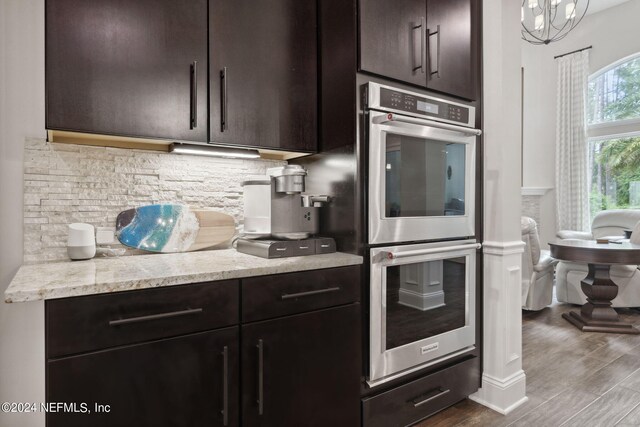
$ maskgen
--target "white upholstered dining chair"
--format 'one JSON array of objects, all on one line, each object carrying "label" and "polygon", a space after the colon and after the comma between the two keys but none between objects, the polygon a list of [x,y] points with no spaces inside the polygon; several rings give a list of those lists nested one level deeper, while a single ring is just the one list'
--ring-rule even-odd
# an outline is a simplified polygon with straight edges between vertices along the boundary
[{"label": "white upholstered dining chair", "polygon": [[553,293],[554,266],[557,261],[551,257],[548,250],[541,250],[536,221],[528,217],[521,217],[521,227],[522,239],[525,244],[525,250],[522,256],[522,308],[526,310],[538,311],[551,304]]}]

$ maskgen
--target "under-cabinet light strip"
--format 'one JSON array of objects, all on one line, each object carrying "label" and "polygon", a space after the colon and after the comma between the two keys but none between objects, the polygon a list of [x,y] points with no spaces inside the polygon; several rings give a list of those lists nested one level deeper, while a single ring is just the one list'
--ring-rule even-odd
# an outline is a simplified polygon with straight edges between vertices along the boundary
[{"label": "under-cabinet light strip", "polygon": [[190,144],[172,143],[169,148],[169,152],[179,154],[185,154],[232,158],[244,158],[251,159],[260,157],[258,150],[230,148],[228,147],[209,146]]}]

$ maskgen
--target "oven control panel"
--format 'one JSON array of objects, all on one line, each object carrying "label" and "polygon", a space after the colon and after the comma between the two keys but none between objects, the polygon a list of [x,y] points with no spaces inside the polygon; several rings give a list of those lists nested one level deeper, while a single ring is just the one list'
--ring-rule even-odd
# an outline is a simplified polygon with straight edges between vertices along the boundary
[{"label": "oven control panel", "polygon": [[432,118],[457,123],[468,126],[472,125],[474,117],[470,117],[473,107],[466,106],[427,96],[391,89],[384,87],[380,87],[379,92],[379,107],[396,111],[409,113],[414,116]]}]

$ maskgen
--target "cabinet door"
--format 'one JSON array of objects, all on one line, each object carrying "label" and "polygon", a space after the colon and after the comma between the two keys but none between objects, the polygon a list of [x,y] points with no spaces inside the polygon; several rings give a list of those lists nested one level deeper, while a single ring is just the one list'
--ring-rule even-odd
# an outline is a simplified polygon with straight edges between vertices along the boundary
[{"label": "cabinet door", "polygon": [[242,326],[242,404],[243,424],[250,426],[354,426],[360,425],[360,405],[359,391],[361,375],[361,344],[359,304],[351,305]]},{"label": "cabinet door", "polygon": [[48,129],[66,130],[114,135],[196,141],[207,141],[207,0],[192,0],[185,2],[169,0],[46,0],[46,125]]},{"label": "cabinet door", "polygon": [[477,12],[476,1],[472,0],[427,0],[428,59],[428,76],[427,87],[444,93],[472,100],[476,98],[476,80],[478,72],[477,60],[476,58],[479,41],[475,35],[476,23],[474,16]]},{"label": "cabinet door", "polygon": [[426,5],[425,0],[360,0],[359,22],[360,40],[360,69],[372,73],[425,87],[427,78],[426,69]]},{"label": "cabinet door", "polygon": [[[232,426],[238,424],[238,328],[234,327],[217,331],[201,333],[71,357],[49,360],[47,366],[47,402],[76,403],[77,409],[81,411],[81,403],[85,403],[90,413],[51,412],[47,414],[47,427],[91,426],[96,427],[135,426]],[[109,405],[109,412],[97,413],[95,404]]]},{"label": "cabinet door", "polygon": [[315,0],[210,0],[210,142],[295,151],[317,151],[317,21]]}]

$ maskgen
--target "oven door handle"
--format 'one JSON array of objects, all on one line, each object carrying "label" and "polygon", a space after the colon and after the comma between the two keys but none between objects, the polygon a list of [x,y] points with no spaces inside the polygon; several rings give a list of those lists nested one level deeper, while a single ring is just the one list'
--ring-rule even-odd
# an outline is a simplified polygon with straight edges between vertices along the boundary
[{"label": "oven door handle", "polygon": [[386,124],[394,122],[413,124],[438,128],[458,132],[470,135],[479,136],[483,133],[480,129],[467,128],[460,126],[452,125],[429,120],[422,119],[404,116],[399,116],[392,113],[387,113],[386,115],[374,117],[372,120],[373,124]]},{"label": "oven door handle", "polygon": [[472,244],[444,247],[439,247],[398,252],[386,251],[379,252],[379,258],[375,261],[380,262],[386,260],[394,260],[414,256],[428,255],[430,254],[472,249],[479,249],[482,247],[481,243],[472,243]]}]

